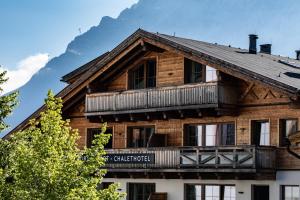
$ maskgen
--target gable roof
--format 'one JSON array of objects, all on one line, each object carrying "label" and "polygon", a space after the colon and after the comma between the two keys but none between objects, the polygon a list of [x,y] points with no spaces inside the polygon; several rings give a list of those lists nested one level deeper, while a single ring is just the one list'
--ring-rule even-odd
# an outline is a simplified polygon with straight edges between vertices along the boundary
[{"label": "gable roof", "polygon": [[[75,90],[79,90],[85,87],[84,83],[89,83],[89,79],[95,78],[96,72],[97,72],[110,62],[123,51],[139,39],[143,39],[155,45],[158,44],[162,44],[180,52],[190,55],[209,60],[214,60],[215,63],[223,66],[227,69],[232,71],[237,72],[245,77],[262,82],[263,83],[279,89],[293,95],[299,95],[300,85],[300,61],[289,58],[261,53],[253,54],[249,54],[248,50],[236,48],[189,39],[172,36],[164,34],[148,32],[142,29],[138,29],[111,51],[104,54],[64,76],[62,80],[67,81],[75,77],[79,77],[73,82],[57,94],[56,97],[61,97],[65,103],[69,94],[71,97]],[[43,105],[5,136],[6,138],[10,134],[24,128],[30,119],[39,117],[39,113],[45,109],[45,105]]]},{"label": "gable roof", "polygon": [[190,49],[223,61],[228,63],[234,65],[239,68],[239,72],[243,74],[243,70],[247,75],[259,76],[266,79],[266,81],[275,83],[283,86],[283,88],[287,89],[291,92],[297,92],[300,88],[300,61],[293,59],[285,57],[272,55],[263,53],[250,54],[248,50],[221,45],[208,43],[189,39],[176,37],[163,34],[158,34],[158,36]]},{"label": "gable roof", "polygon": [[87,71],[94,65],[101,60],[107,55],[108,55],[109,51],[106,52],[94,59],[78,68],[77,68],[69,73],[63,76],[61,80],[62,81],[69,83],[71,83],[70,81],[75,78],[78,77]]}]

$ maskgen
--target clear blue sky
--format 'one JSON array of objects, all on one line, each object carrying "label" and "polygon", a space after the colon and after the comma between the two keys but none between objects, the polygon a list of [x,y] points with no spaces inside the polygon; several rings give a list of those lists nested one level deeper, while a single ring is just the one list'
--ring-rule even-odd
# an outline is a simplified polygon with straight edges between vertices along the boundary
[{"label": "clear blue sky", "polygon": [[108,15],[116,18],[122,10],[137,2],[137,0],[25,0],[0,0],[0,65],[10,69],[15,68],[18,62],[26,57],[40,53],[49,53],[51,57],[57,56],[65,50],[66,46],[75,36],[79,34],[79,27],[83,33],[92,26],[97,25],[102,17]]}]

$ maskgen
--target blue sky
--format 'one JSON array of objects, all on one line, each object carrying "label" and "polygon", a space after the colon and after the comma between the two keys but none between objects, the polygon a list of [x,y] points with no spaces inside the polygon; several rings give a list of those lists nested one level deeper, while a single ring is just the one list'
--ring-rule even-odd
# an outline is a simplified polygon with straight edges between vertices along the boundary
[{"label": "blue sky", "polygon": [[[137,2],[137,0],[48,0],[0,0],[0,65],[5,67],[5,69],[11,71],[9,74],[12,78],[15,78],[14,82],[27,78],[39,69],[41,65],[45,64],[48,59],[63,53],[67,45],[74,37],[80,33],[79,30],[83,33],[92,26],[97,25],[102,17],[107,15],[116,18],[121,11]],[[28,73],[28,77],[18,77],[18,75]],[[27,68],[22,71],[21,68]]]}]

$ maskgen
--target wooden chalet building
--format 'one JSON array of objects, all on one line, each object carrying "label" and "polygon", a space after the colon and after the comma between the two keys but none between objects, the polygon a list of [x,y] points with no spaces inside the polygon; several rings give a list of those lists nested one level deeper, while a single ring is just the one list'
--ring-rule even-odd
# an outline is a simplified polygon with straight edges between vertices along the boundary
[{"label": "wooden chalet building", "polygon": [[[111,140],[107,146],[107,174],[104,180],[103,188],[112,182],[120,182],[122,191],[127,192],[127,200],[269,200],[292,200],[300,199],[300,159],[296,157],[300,152],[298,127],[300,116],[300,69],[299,52],[297,59],[271,55],[271,45],[267,44],[262,45],[259,53],[256,48],[257,35],[250,35],[250,44],[247,50],[156,33],[152,33],[139,29],[110,52],[106,53],[66,75],[61,79],[69,84],[58,95],[64,102],[63,117],[71,120],[71,126],[79,130],[81,137],[77,144],[81,147],[90,146],[94,135],[99,133],[99,123],[108,122],[108,132],[113,134]],[[37,118],[44,105],[13,130],[10,134],[25,127],[30,118]],[[292,145],[287,141],[290,136]]]}]

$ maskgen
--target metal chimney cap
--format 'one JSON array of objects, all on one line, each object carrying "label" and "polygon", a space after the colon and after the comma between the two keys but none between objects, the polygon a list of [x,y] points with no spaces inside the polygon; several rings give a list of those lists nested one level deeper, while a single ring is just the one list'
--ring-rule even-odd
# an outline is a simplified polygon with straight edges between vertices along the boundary
[{"label": "metal chimney cap", "polygon": [[249,34],[249,37],[253,38],[258,39],[258,35],[254,34]]}]

